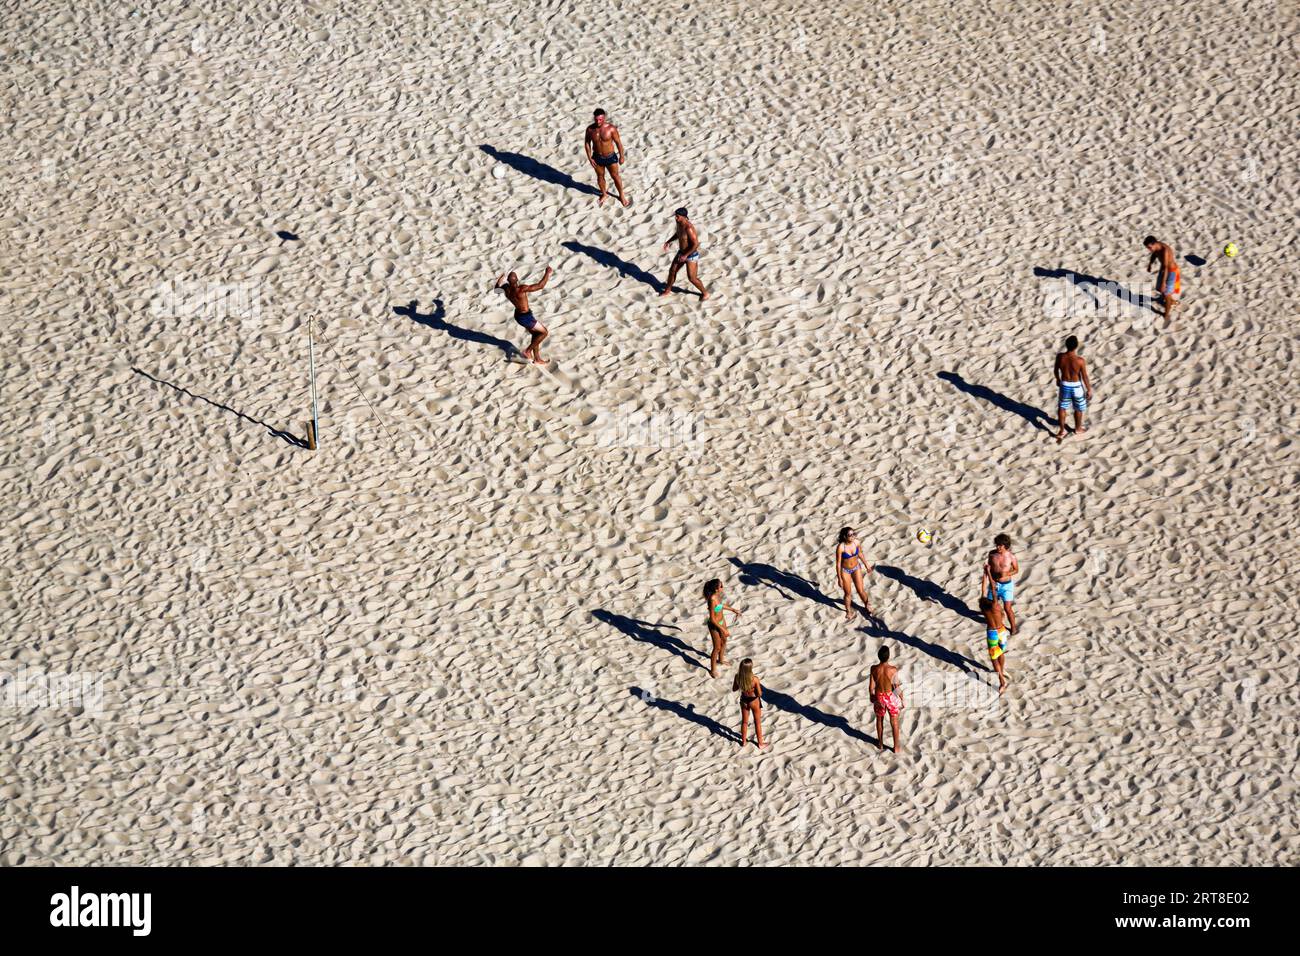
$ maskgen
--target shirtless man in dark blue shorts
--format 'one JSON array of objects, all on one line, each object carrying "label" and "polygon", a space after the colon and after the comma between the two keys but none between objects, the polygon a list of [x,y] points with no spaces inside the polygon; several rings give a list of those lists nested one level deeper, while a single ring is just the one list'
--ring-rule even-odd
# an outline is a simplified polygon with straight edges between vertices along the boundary
[{"label": "shirtless man in dark blue shorts", "polygon": [[587,127],[584,146],[588,161],[596,172],[600,193],[598,204],[602,206],[607,197],[605,171],[608,170],[614,181],[620,202],[626,207],[631,203],[625,196],[619,167],[625,162],[626,154],[618,129],[608,121],[604,109],[595,109],[593,123]]},{"label": "shirtless man in dark blue shorts", "polygon": [[549,332],[531,313],[528,298],[529,293],[542,290],[553,273],[552,268],[548,266],[540,282],[527,285],[520,284],[517,274],[514,272],[498,277],[494,287],[500,290],[514,306],[515,310],[514,320],[531,334],[530,344],[522,350],[522,354],[537,364],[547,364],[548,360],[540,356],[539,347],[542,341],[548,336]]}]

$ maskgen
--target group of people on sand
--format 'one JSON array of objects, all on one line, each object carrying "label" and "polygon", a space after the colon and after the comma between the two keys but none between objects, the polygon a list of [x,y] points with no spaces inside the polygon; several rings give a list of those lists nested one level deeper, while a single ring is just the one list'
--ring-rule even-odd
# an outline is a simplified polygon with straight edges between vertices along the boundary
[{"label": "group of people on sand", "polygon": [[[608,119],[604,109],[595,109],[592,123],[586,129],[584,148],[587,160],[595,172],[599,190],[598,205],[603,205],[608,197],[606,173],[612,178],[621,204],[626,207],[631,203],[624,190],[621,169],[626,163],[626,152],[619,130]],[[528,284],[521,282],[516,272],[503,273],[496,278],[494,288],[502,292],[514,307],[514,321],[530,334],[530,341],[522,351],[523,356],[536,364],[549,363],[540,354],[541,343],[549,336],[549,330],[532,313],[528,297],[530,293],[541,291],[554,272],[548,265],[540,282]],[[708,300],[709,294],[699,277],[700,246],[698,232],[685,207],[678,207],[673,214],[674,234],[662,244],[665,252],[676,242],[678,248],[670,263],[664,289],[660,293],[661,298],[671,295],[680,270],[684,267],[689,281],[699,291],[701,301]]]},{"label": "group of people on sand", "polygon": [[[999,695],[1005,693],[1009,680],[1006,673],[1007,642],[1018,630],[1015,612],[1015,583],[1021,569],[1008,534],[998,533],[982,567],[979,605],[986,628],[986,647],[999,682]],[[878,663],[870,667],[869,697],[876,720],[877,749],[884,749],[883,727],[886,716],[891,723],[893,752],[901,753],[899,721],[904,704],[901,680],[887,644],[878,648]],[[868,616],[875,617],[864,581],[865,574],[874,574],[874,567],[866,561],[855,529],[844,526],[837,536],[834,559],[836,575],[844,594],[846,619],[853,620],[855,612],[852,603],[854,589],[861,598]],[[710,677],[717,679],[720,665],[727,665],[726,650],[731,634],[727,613],[734,615],[732,623],[741,616],[741,611],[728,603],[723,582],[716,577],[703,584],[703,595],[706,605],[706,626],[710,640]],[[749,723],[752,717],[757,745],[762,750],[768,746],[762,731],[762,684],[755,673],[752,658],[743,658],[733,679],[732,691],[738,693],[741,712],[740,745],[747,746]]]},{"label": "group of people on sand", "polygon": [[[999,681],[999,695],[1005,693],[1009,681],[1006,671],[1008,638],[1016,634],[1015,584],[1020,568],[1008,534],[998,534],[982,568],[979,607],[985,623],[987,650]],[[1092,386],[1077,336],[1070,335],[1055,358],[1054,373],[1058,395],[1058,442],[1065,438],[1067,416],[1073,412],[1075,435],[1083,435]],[[598,206],[608,199],[607,173],[623,206],[630,206],[621,175],[628,156],[618,128],[609,121],[603,109],[597,109],[584,137],[584,152],[599,185]],[[904,696],[896,665],[890,662],[890,648],[883,644],[870,671],[869,694],[876,719],[878,748],[883,749],[883,722],[887,715],[893,730],[893,752],[900,752],[900,719]],[[855,590],[869,617],[875,617],[865,579],[876,571],[863,554],[855,529],[843,527],[837,537],[834,555],[835,574],[843,593],[846,620],[854,619],[853,597]],[[554,271],[548,266],[539,282],[525,285],[514,271],[498,276],[495,285],[515,307],[514,320],[531,335],[523,356],[538,364],[546,364],[539,348],[550,332],[532,314],[528,296],[545,288]],[[674,211],[675,234],[662,245],[665,251],[677,243],[662,296],[669,295],[682,266],[704,301],[709,294],[698,278],[699,236],[684,207]],[[725,653],[730,634],[727,612],[739,619],[741,612],[727,603],[723,581],[714,577],[703,586],[711,648],[709,674],[716,680],[719,666],[727,664]],[[752,658],[745,657],[734,676],[732,690],[738,694],[741,711],[740,746],[747,746],[749,721],[752,717],[757,747],[767,748],[762,730],[762,684],[754,670]],[[1159,265],[1155,290],[1166,319],[1171,316],[1181,292],[1181,278],[1172,246],[1148,235],[1143,244],[1150,254],[1148,268]]]}]

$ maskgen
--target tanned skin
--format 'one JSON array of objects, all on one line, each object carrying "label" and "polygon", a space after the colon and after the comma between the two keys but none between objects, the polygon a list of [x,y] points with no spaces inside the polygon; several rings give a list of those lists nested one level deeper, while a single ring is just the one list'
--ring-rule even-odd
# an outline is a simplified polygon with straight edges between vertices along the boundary
[{"label": "tanned skin", "polygon": [[[614,182],[620,203],[625,207],[630,206],[630,199],[625,196],[620,167],[626,163],[626,152],[618,129],[607,120],[603,110],[597,110],[592,123],[587,127],[584,142],[587,160],[595,171],[600,192],[597,204],[603,205],[608,195],[606,176],[607,168]],[[601,163],[596,159],[617,157],[616,161]]]},{"label": "tanned skin", "polygon": [[698,261],[688,259],[699,252],[699,241],[696,229],[686,216],[674,215],[675,234],[662,245],[665,252],[675,241],[679,248],[672,261],[664,289],[661,293],[661,297],[666,297],[672,293],[675,280],[682,265],[686,266],[688,280],[700,291],[701,301],[707,300],[710,296],[698,276]]},{"label": "tanned skin", "polygon": [[[547,266],[543,277],[539,282],[531,284],[522,284],[515,272],[498,276],[494,287],[502,292],[514,307],[516,316],[530,313],[528,294],[544,289],[553,272],[552,268]],[[530,358],[534,364],[546,364],[550,361],[541,357],[539,349],[542,342],[549,334],[547,328],[535,319],[533,326],[527,329],[530,333],[530,343],[521,351],[525,358]]]}]

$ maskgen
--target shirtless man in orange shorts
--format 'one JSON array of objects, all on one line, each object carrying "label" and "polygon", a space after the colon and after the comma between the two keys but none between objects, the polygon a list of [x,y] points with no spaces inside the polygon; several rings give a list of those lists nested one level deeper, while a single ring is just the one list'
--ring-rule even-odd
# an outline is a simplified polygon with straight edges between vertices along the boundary
[{"label": "shirtless man in orange shorts", "polygon": [[1181,278],[1173,249],[1169,244],[1158,241],[1155,237],[1149,235],[1144,240],[1144,245],[1150,254],[1147,268],[1150,272],[1153,265],[1159,264],[1159,272],[1156,285],[1157,294],[1164,308],[1164,317],[1167,321],[1177,305],[1177,298],[1181,291]]}]

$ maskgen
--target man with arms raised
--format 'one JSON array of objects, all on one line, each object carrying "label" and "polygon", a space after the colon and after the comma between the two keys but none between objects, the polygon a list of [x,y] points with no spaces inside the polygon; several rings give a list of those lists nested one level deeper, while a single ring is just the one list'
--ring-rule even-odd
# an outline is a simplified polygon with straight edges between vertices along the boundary
[{"label": "man with arms raised", "polygon": [[498,277],[494,287],[502,292],[515,308],[514,321],[530,333],[530,344],[521,351],[525,358],[530,358],[536,364],[546,364],[549,360],[541,358],[539,350],[540,344],[549,334],[547,328],[535,319],[531,312],[528,299],[530,293],[542,290],[554,272],[548,265],[541,281],[533,284],[523,285],[514,271]]}]

